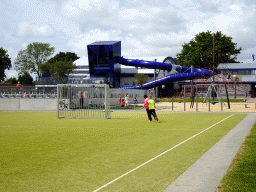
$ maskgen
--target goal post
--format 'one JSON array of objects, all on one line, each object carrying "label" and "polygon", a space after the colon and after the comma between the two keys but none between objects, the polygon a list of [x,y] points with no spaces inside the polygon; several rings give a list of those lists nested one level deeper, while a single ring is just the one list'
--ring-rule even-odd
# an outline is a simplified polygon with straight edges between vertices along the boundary
[{"label": "goal post", "polygon": [[110,111],[110,92],[108,84],[57,84],[57,118],[104,118],[108,119],[111,118]]}]

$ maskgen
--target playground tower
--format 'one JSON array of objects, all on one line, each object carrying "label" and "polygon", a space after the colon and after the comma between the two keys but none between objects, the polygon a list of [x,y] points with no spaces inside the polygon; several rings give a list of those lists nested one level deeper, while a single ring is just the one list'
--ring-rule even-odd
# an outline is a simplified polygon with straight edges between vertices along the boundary
[{"label": "playground tower", "polygon": [[117,56],[121,56],[121,41],[98,41],[100,42],[95,42],[91,44],[87,45],[89,68],[90,77],[93,78],[102,78],[106,79],[109,84],[110,87],[119,87],[120,85],[120,81],[121,65],[115,61],[115,57]]}]

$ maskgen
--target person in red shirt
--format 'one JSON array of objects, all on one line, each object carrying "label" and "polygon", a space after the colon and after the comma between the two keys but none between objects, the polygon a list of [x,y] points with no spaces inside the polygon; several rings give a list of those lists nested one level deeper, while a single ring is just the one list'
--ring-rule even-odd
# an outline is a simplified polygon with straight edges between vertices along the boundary
[{"label": "person in red shirt", "polygon": [[84,98],[82,91],[80,94],[80,107],[83,108],[83,96]]},{"label": "person in red shirt", "polygon": [[21,86],[20,81],[19,83],[18,81],[17,88],[20,88],[22,85]]},{"label": "person in red shirt", "polygon": [[16,87],[16,91],[17,93],[21,93],[21,86],[22,86],[19,81]]},{"label": "person in red shirt", "polygon": [[148,117],[148,120],[150,120],[151,116],[149,112],[149,106],[148,101],[149,99],[147,95],[144,95],[144,102],[143,109],[145,106]]},{"label": "person in red shirt", "polygon": [[123,99],[120,105],[122,106],[120,107],[124,107],[125,100]]}]

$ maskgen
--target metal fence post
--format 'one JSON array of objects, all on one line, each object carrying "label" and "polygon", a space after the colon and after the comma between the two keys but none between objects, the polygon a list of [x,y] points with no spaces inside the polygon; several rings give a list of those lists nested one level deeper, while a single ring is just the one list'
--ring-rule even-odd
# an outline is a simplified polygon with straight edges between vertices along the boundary
[{"label": "metal fence post", "polygon": [[185,89],[186,85],[184,85],[184,112],[185,110],[185,101],[186,103],[185,98]]},{"label": "metal fence post", "polygon": [[195,84],[196,88],[196,112],[198,112],[198,86],[196,85]]},{"label": "metal fence post", "polygon": [[210,89],[212,88],[210,84],[210,87],[208,97],[209,103],[208,101],[209,109],[209,113],[210,111],[210,96],[211,92]]},{"label": "metal fence post", "polygon": [[172,112],[173,110],[173,103],[174,99],[172,95],[172,97]]},{"label": "metal fence post", "polygon": [[59,117],[59,86],[57,84],[57,106],[56,104],[57,108],[57,120]]}]

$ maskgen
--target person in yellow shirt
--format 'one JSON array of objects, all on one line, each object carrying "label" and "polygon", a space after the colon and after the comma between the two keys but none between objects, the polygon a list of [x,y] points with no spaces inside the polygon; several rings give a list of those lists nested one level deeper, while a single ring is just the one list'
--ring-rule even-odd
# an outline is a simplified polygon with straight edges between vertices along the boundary
[{"label": "person in yellow shirt", "polygon": [[153,115],[154,118],[157,122],[158,120],[155,110],[155,104],[154,100],[153,100],[151,95],[150,94],[148,102],[149,108],[149,122],[153,121],[152,120],[151,114],[152,115]]}]

